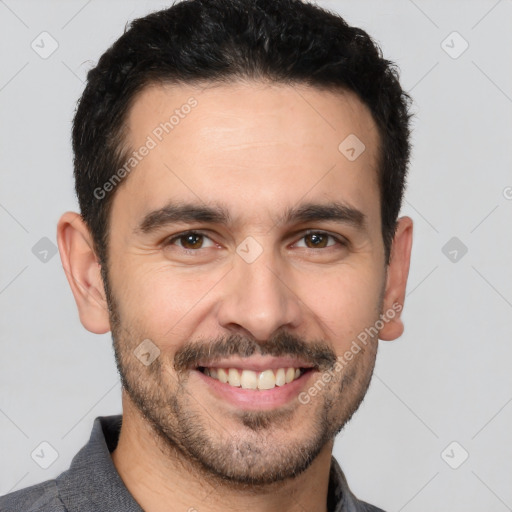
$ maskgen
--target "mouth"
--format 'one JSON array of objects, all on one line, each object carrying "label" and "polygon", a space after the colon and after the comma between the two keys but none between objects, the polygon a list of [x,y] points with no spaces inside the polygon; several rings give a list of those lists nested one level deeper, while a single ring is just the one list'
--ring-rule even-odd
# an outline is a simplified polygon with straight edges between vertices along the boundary
[{"label": "mouth", "polygon": [[201,366],[196,369],[211,378],[235,388],[239,388],[247,390],[268,390],[288,385],[299,378],[306,373],[312,370],[312,368],[286,367],[277,368],[277,369],[268,368],[261,371],[257,371],[233,367],[203,367]]},{"label": "mouth", "polygon": [[193,368],[191,373],[202,391],[213,398],[238,410],[266,410],[275,409],[296,402],[299,394],[307,385],[312,375],[317,372],[317,367],[293,358],[250,357],[245,359],[233,357],[222,361],[210,362],[205,362]]}]

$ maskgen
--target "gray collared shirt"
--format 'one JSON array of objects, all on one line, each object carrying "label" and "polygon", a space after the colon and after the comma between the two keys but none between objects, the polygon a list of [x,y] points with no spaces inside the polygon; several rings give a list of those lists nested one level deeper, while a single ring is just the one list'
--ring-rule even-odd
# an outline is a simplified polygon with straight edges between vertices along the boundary
[{"label": "gray collared shirt", "polygon": [[[110,454],[117,446],[122,420],[122,415],[96,417],[90,439],[74,457],[69,468],[54,479],[43,482],[8,494],[0,498],[0,512],[144,512],[125,486],[114,465]],[[332,457],[328,495],[328,512],[384,512],[378,508],[358,500],[349,489],[346,479],[339,465]]]}]

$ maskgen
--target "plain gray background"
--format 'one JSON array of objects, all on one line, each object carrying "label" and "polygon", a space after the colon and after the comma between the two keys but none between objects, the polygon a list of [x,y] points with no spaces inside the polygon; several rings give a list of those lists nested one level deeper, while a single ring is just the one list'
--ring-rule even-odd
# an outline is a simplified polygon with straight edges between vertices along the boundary
[{"label": "plain gray background", "polygon": [[[512,228],[512,1],[355,0],[318,2],[368,31],[382,47],[385,56],[400,65],[403,86],[415,98],[414,147],[404,211],[415,223],[413,254],[404,313],[405,333],[398,341],[380,343],[378,360],[370,390],[361,408],[337,440],[334,452],[357,496],[390,511],[473,511],[500,512],[512,509],[512,380],[510,366],[512,359]],[[96,336],[83,329],[58,254],[52,254],[57,220],[63,211],[78,209],[73,190],[70,125],[76,101],[82,92],[86,72],[121,34],[127,21],[171,4],[163,2],[135,1],[30,1],[0,0],[1,75],[0,82],[1,155],[0,218],[2,236],[0,270],[1,351],[0,364],[0,495],[54,477],[67,468],[74,454],[88,439],[95,416],[121,413],[120,388],[109,334]],[[30,455],[43,441],[51,444],[59,455],[50,467],[42,469]],[[32,41],[42,46],[49,52],[55,39],[59,47],[45,59],[31,47]]]}]

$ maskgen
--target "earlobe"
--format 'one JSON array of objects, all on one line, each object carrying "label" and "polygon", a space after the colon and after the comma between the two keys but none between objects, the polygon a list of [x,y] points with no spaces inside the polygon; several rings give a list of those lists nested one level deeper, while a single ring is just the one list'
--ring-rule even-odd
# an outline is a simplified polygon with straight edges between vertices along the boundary
[{"label": "earlobe", "polygon": [[98,334],[102,334],[110,331],[109,315],[101,273],[101,268],[94,250],[94,246],[90,232],[80,215],[74,212],[66,212],[60,218],[57,228],[57,239],[62,265],[76,302],[81,323],[89,331]]},{"label": "earlobe", "polygon": [[384,326],[379,333],[379,339],[387,341],[391,341],[401,336],[404,330],[404,326],[401,317],[401,313],[404,304],[407,281],[409,272],[413,233],[413,220],[409,217],[402,217],[398,219],[398,223],[392,245],[390,261],[388,266],[387,279],[383,303],[383,309],[382,313],[387,320]]}]

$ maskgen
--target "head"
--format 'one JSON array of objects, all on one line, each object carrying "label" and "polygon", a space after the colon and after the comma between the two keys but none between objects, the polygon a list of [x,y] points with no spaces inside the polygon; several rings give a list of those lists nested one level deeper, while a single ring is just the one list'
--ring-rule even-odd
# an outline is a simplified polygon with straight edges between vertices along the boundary
[{"label": "head", "polygon": [[[409,156],[409,99],[400,86],[396,69],[363,30],[348,26],[341,17],[297,0],[187,0],[135,21],[90,71],[73,123],[75,180],[81,215],[68,213],[59,220],[58,235],[61,257],[85,327],[96,334],[111,331],[125,397],[163,445],[198,468],[234,484],[267,484],[302,473],[357,410],[370,384],[379,339],[392,340],[403,332],[400,312],[404,299],[412,239],[412,222],[399,217]],[[273,386],[279,368],[298,368],[297,379],[268,390],[234,390],[238,377],[244,386],[259,378],[262,387]]]}]

